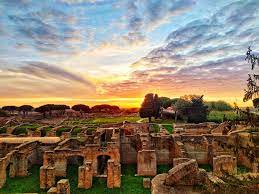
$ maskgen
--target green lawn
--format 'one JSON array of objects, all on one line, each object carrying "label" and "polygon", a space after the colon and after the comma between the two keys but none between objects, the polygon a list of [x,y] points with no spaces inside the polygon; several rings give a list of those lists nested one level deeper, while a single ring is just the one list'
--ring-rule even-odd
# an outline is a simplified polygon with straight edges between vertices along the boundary
[{"label": "green lawn", "polygon": [[[113,189],[108,189],[106,185],[106,179],[96,178],[93,179],[93,186],[90,190],[80,189],[77,188],[78,178],[78,166],[73,165],[68,167],[68,178],[70,183],[71,189],[71,193],[76,194],[103,194],[101,193],[110,194],[149,194],[151,193],[149,189],[143,189],[143,177],[135,176],[136,172],[136,165],[122,165],[122,180],[121,178],[122,183],[121,188]],[[35,192],[41,194],[46,194],[46,192],[40,190],[39,181],[39,170],[40,166],[34,166],[29,170],[30,176],[22,178],[17,177],[13,179],[8,178],[5,186],[0,190],[0,194],[24,193],[25,192],[31,193]],[[167,165],[160,165],[156,168],[158,169],[158,173],[162,173],[167,172],[171,168]]]},{"label": "green lawn", "polygon": [[96,118],[89,120],[88,123],[98,124],[113,123],[120,123],[124,121],[133,122],[135,122],[141,119],[140,117],[136,116],[132,117],[134,116],[120,116],[122,117],[117,117],[103,118],[105,117]]},{"label": "green lawn", "polygon": [[173,132],[173,126],[172,125],[168,125],[164,124],[166,125],[162,125],[171,135]]},{"label": "green lawn", "polygon": [[0,188],[0,194],[25,193],[36,193],[43,194],[46,192],[42,192],[40,191],[39,178],[39,170],[40,166],[33,166],[32,169],[29,170],[30,174],[30,176],[26,177],[17,177],[13,179],[7,177],[7,181],[5,185],[1,190]]}]

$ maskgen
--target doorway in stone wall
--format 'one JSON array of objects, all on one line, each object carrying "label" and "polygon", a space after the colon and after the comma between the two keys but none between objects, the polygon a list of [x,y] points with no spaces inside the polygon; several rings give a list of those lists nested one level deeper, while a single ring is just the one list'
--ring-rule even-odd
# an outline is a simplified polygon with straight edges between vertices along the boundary
[{"label": "doorway in stone wall", "polygon": [[97,158],[97,175],[102,176],[107,176],[107,171],[108,161],[111,157],[107,155],[99,155]]}]

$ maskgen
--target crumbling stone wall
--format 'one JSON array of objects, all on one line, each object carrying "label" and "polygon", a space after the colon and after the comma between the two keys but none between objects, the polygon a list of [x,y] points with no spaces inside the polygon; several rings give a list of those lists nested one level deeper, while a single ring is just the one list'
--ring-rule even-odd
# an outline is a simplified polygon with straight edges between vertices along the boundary
[{"label": "crumbling stone wall", "polygon": [[107,170],[108,170],[107,177],[107,187],[110,188],[119,188],[121,185],[121,167],[120,163],[115,162],[115,161],[110,159],[109,161],[108,159],[108,163]]},{"label": "crumbling stone wall", "polygon": [[226,173],[232,175],[237,173],[237,162],[236,157],[234,157],[230,155],[222,155],[213,158],[213,175],[215,175],[221,177]]},{"label": "crumbling stone wall", "polygon": [[34,150],[38,149],[39,142],[35,141],[36,142],[30,142],[24,143],[16,147],[15,150],[12,151],[7,154],[6,155],[6,156],[0,159],[0,187],[1,189],[4,185],[6,181],[6,170],[9,165],[10,165],[10,172],[9,170],[10,177],[14,177],[18,176],[19,177],[23,177],[28,175],[27,168],[28,170],[28,156],[29,156],[33,153],[35,153]]},{"label": "crumbling stone wall", "polygon": [[84,165],[79,167],[78,184],[78,188],[81,188],[88,189],[92,187],[93,175],[92,161],[86,161]]}]

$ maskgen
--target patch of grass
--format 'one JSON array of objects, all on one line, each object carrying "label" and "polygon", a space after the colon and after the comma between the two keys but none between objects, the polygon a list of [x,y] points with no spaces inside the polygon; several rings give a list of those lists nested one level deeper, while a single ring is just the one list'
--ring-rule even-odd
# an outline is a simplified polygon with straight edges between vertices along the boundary
[{"label": "patch of grass", "polygon": [[15,129],[12,133],[12,134],[17,135],[23,134],[27,134],[28,130],[27,132],[28,129],[33,131],[37,129],[39,126],[40,125],[32,124],[25,124],[21,126],[16,128]]},{"label": "patch of grass", "polygon": [[165,124],[171,124],[175,123],[174,120],[175,119],[158,119],[151,121],[152,123]]},{"label": "patch of grass", "polygon": [[151,127],[151,132],[158,133],[160,130],[160,128],[158,124],[152,124]]},{"label": "patch of grass", "polygon": [[207,171],[205,172],[212,172],[212,170],[213,170],[211,165],[207,164],[199,164],[199,168],[201,168],[205,170]]},{"label": "patch of grass", "polygon": [[144,189],[143,186],[143,177],[141,177],[135,176],[136,172],[136,165],[122,165],[122,171],[121,184],[121,188],[109,189],[107,187],[107,183],[106,178],[98,178],[94,177],[93,180],[93,186],[92,188],[88,190],[82,189],[77,188],[78,180],[78,166],[72,165],[68,167],[68,176],[70,184],[71,189],[71,193],[76,194],[102,194],[100,193],[111,194],[150,194],[150,190],[148,189]]},{"label": "patch of grass", "polygon": [[173,132],[173,126],[171,125],[162,125],[171,135]]},{"label": "patch of grass", "polygon": [[62,134],[62,132],[68,132],[72,129],[66,127],[62,127],[58,129],[57,128],[56,134],[57,136],[61,136]]},{"label": "patch of grass", "polygon": [[157,168],[157,174],[167,173],[172,167],[169,166],[171,165],[158,165]]},{"label": "patch of grass", "polygon": [[[108,189],[106,179],[98,178],[93,178],[93,186],[90,190],[81,189],[77,188],[78,180],[78,166],[74,165],[70,165],[68,168],[68,177],[72,194],[99,194],[103,193],[108,194],[151,194],[150,189],[143,188],[143,177],[135,176],[136,172],[136,165],[122,165],[122,171],[121,188],[112,189]],[[33,166],[30,172],[30,176],[22,178],[17,177],[13,179],[7,178],[7,182],[5,186],[0,190],[0,194],[29,193],[33,193],[46,194],[46,191],[40,190],[39,179],[39,170],[40,166]],[[158,168],[162,169],[167,169],[166,165]],[[58,177],[57,181],[63,178],[62,177]],[[163,172],[163,170],[160,171]]]},{"label": "patch of grass", "polygon": [[42,194],[47,193],[40,190],[39,170],[40,166],[36,165],[29,170],[29,176],[25,177],[18,177],[11,179],[8,175],[7,180],[5,186],[1,189],[0,190],[0,194],[8,194],[27,193],[37,193]]},{"label": "patch of grass", "polygon": [[83,128],[78,127],[74,128],[72,132],[72,136],[75,136],[83,130],[81,129]]},{"label": "patch of grass", "polygon": [[0,134],[5,133],[6,133],[6,130],[8,130],[4,127],[0,127]]},{"label": "patch of grass", "polygon": [[133,122],[135,122],[141,119],[142,118],[135,116],[137,117],[129,116],[120,116],[122,117],[117,117],[103,118],[105,117],[96,118],[89,120],[88,123],[98,124],[113,123],[120,123],[124,121]]},{"label": "patch of grass", "polygon": [[237,166],[237,173],[240,174],[248,173],[249,171],[249,169],[247,167],[243,166],[239,165],[241,166]]},{"label": "patch of grass", "polygon": [[237,120],[241,120],[241,116],[236,113],[237,112],[231,111],[210,111],[210,112],[207,117],[207,120],[211,122],[218,122],[218,123],[223,121],[224,117],[225,114],[225,119],[228,120],[232,121]]}]

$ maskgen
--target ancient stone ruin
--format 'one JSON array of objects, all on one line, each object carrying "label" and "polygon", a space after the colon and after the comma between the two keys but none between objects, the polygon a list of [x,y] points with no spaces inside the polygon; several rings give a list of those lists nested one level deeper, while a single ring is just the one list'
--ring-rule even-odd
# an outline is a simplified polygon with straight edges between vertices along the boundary
[{"label": "ancient stone ruin", "polygon": [[[194,192],[195,185],[206,185],[213,190],[213,183],[223,184],[225,175],[236,176],[237,172],[237,165],[242,165],[246,167],[255,174],[255,180],[258,176],[258,145],[253,141],[253,137],[246,138],[246,132],[235,132],[237,127],[239,130],[243,126],[229,126],[229,123],[219,125],[214,123],[190,124],[174,125],[175,130],[174,134],[166,134],[162,132],[152,134],[150,124],[146,123],[133,123],[125,122],[121,124],[100,126],[96,130],[78,133],[76,137],[71,137],[71,132],[63,132],[59,138],[55,136],[55,130],[49,131],[45,138],[36,133],[31,133],[23,137],[8,136],[0,138],[0,188],[5,185],[7,173],[12,177],[23,177],[28,175],[28,168],[32,165],[37,164],[41,165],[40,170],[40,188],[53,194],[66,193],[70,192],[69,180],[65,179],[68,165],[73,164],[78,164],[78,188],[85,189],[90,189],[93,185],[93,177],[107,179],[107,188],[118,188],[123,184],[127,184],[121,182],[121,165],[128,164],[137,164],[136,175],[154,177],[150,184],[150,179],[143,179],[143,186],[146,188],[151,188],[153,194]],[[167,173],[157,175],[157,166],[163,164],[173,166],[173,168]],[[199,165],[209,165],[214,169],[211,173],[199,168]],[[56,177],[63,177],[65,178],[57,182]]]}]

